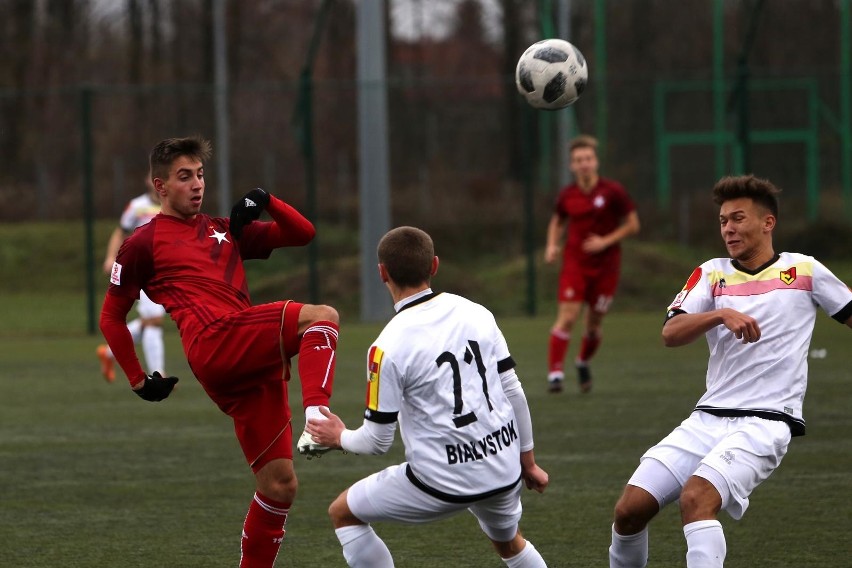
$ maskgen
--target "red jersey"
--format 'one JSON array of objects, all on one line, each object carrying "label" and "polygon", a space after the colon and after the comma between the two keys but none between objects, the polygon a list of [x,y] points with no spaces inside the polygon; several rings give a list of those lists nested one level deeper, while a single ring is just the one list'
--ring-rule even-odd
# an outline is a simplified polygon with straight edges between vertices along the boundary
[{"label": "red jersey", "polygon": [[202,329],[225,314],[245,309],[251,305],[242,259],[267,258],[273,249],[263,237],[262,224],[254,223],[246,227],[246,234],[237,243],[228,231],[229,220],[201,214],[190,220],[159,214],[125,241],[118,254],[110,279],[109,293],[127,297],[138,298],[140,288],[155,302],[164,306],[178,326],[184,345]]},{"label": "red jersey", "polygon": [[599,178],[598,182],[592,190],[585,194],[575,182],[561,189],[553,210],[562,219],[568,221],[566,240],[563,249],[563,259],[586,265],[591,264],[617,263],[620,258],[620,244],[616,243],[598,254],[590,255],[582,251],[581,244],[590,234],[605,235],[617,229],[629,213],[635,210],[635,205],[621,184],[613,180]]},{"label": "red jersey", "polygon": [[276,247],[304,245],[314,237],[313,225],[287,204],[272,196],[267,210],[276,222],[253,222],[246,225],[240,239],[235,239],[229,231],[229,219],[200,214],[188,221],[160,213],[124,241],[114,262],[101,319],[101,328],[119,363],[132,382],[143,375],[127,332],[124,317],[141,289],[155,302],[164,306],[178,327],[185,352],[189,353],[193,341],[206,327],[228,314],[252,307],[242,260],[267,258]]}]

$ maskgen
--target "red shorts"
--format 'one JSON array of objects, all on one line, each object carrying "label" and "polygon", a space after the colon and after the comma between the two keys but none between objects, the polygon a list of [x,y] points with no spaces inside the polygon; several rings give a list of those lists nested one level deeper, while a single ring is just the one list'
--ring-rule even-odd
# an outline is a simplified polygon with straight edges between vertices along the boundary
[{"label": "red shorts", "polygon": [[620,272],[618,263],[608,263],[595,266],[583,266],[577,263],[565,261],[559,279],[558,302],[586,302],[595,312],[606,313],[611,303],[618,284]]},{"label": "red shorts", "polygon": [[303,304],[290,301],[282,301],[250,307],[245,310],[227,315],[211,325],[186,348],[188,362],[194,374],[207,393],[223,412],[233,419],[237,438],[248,462],[255,472],[272,459],[293,457],[292,438],[286,381],[289,377],[289,358],[299,353],[298,316]]}]

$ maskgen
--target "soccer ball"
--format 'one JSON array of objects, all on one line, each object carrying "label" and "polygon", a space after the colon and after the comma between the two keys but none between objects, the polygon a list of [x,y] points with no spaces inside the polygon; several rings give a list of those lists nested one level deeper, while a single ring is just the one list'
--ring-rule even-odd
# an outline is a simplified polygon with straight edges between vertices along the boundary
[{"label": "soccer ball", "polygon": [[559,39],[545,39],[528,47],[518,60],[515,77],[517,89],[531,106],[539,109],[554,110],[563,108],[575,102],[581,95],[587,82],[588,70],[585,59],[580,51],[569,42]]}]

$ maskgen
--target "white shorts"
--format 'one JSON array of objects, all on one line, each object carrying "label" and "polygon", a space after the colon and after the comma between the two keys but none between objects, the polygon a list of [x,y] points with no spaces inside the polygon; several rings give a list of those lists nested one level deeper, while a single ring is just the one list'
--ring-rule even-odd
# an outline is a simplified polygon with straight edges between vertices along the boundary
[{"label": "white shorts", "polygon": [[[722,497],[722,507],[735,519],[740,519],[748,508],[750,495],[757,486],[768,478],[778,466],[786,453],[791,437],[790,428],[786,423],[754,417],[718,417],[702,411],[694,411],[681,425],[643,455],[639,467],[627,483],[645,489],[657,498],[662,507],[676,498],[689,477],[695,475],[705,478],[717,489]],[[671,475],[656,475],[654,461],[663,465]]]},{"label": "white shorts", "polygon": [[406,463],[386,468],[357,482],[348,490],[347,503],[351,511],[357,518],[366,523],[389,521],[411,524],[425,523],[447,518],[468,509],[477,519],[483,532],[493,541],[507,542],[513,539],[517,533],[522,511],[520,495],[522,484],[518,483],[511,489],[494,496],[472,503],[451,503],[433,497],[413,485],[406,475]]},{"label": "white shorts", "polygon": [[154,302],[146,295],[144,291],[140,290],[140,297],[136,304],[136,310],[140,317],[144,319],[149,319],[164,316],[166,312],[164,307]]}]

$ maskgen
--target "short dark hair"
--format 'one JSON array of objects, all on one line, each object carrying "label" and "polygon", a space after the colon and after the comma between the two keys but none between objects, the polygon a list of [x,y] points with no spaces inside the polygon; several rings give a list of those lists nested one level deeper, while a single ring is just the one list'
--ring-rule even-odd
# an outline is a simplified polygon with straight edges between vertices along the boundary
[{"label": "short dark hair", "polygon": [[749,198],[766,209],[777,218],[779,211],[779,205],[777,195],[782,191],[769,181],[752,175],[744,175],[740,176],[727,176],[720,179],[713,188],[713,200],[716,205],[721,205],[727,201],[740,198]]},{"label": "short dark hair", "polygon": [[193,136],[181,138],[170,138],[160,141],[152,150],[149,157],[150,170],[152,178],[166,179],[169,174],[169,169],[176,159],[186,156],[199,160],[203,163],[212,156],[212,146],[210,142],[201,136]]},{"label": "short dark hair", "polygon": [[579,135],[569,141],[569,155],[576,149],[581,148],[590,148],[597,153],[598,142],[596,138],[590,135]]},{"label": "short dark hair", "polygon": [[377,248],[378,261],[386,268],[389,277],[398,285],[402,287],[415,287],[429,282],[431,278],[433,260],[435,256],[433,240],[424,230],[408,226],[401,226],[391,230],[382,237]]}]

